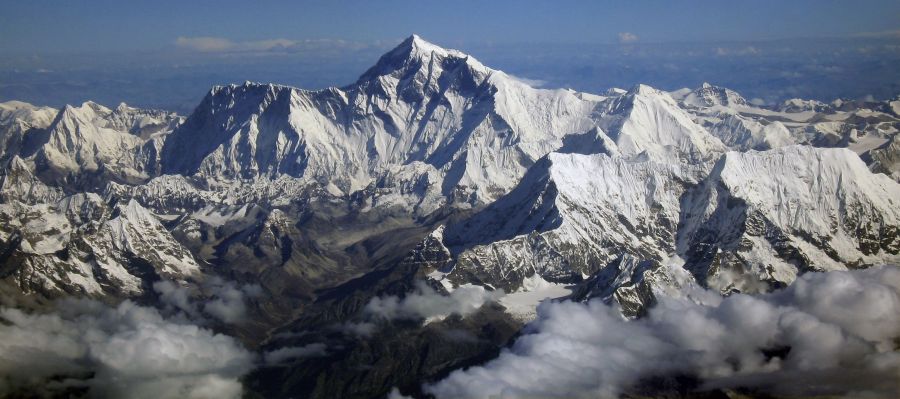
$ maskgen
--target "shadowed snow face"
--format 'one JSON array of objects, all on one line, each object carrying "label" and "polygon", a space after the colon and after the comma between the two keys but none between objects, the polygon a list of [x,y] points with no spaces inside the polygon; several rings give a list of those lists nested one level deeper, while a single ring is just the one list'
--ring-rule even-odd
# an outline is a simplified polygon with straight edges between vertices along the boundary
[{"label": "shadowed snow face", "polygon": [[15,309],[0,308],[0,376],[0,397],[9,394],[14,396],[17,389],[49,396],[66,392],[87,390],[90,396],[147,398],[170,397],[215,398],[239,397],[243,391],[238,378],[253,367],[254,356],[239,345],[234,339],[191,324],[184,324],[165,319],[155,309],[138,306],[128,300],[113,309],[96,301],[61,301],[56,314],[27,314]]},{"label": "shadowed snow face", "polygon": [[513,347],[485,365],[456,372],[425,390],[441,398],[480,397],[613,397],[638,385],[652,377],[688,375],[702,381],[701,389],[744,387],[786,395],[871,394],[890,397],[900,393],[896,378],[900,373],[900,354],[895,350],[900,333],[900,269],[892,266],[858,271],[805,274],[788,288],[771,294],[756,296],[739,294],[701,304],[686,300],[664,299],[643,319],[625,321],[616,310],[596,301],[585,303],[549,303],[539,307],[539,317]]}]

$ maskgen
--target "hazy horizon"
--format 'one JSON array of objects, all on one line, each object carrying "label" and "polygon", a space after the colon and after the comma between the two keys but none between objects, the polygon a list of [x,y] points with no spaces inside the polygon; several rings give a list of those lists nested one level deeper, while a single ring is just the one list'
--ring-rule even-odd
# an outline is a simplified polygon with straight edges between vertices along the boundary
[{"label": "hazy horizon", "polygon": [[350,2],[333,5],[319,1],[279,4],[133,2],[126,4],[102,1],[89,8],[67,3],[2,1],[4,9],[0,20],[0,101],[17,100],[56,107],[92,100],[106,105],[127,104],[189,112],[213,85],[257,81],[314,89],[351,84],[387,50],[414,33],[440,46],[462,50],[492,68],[503,70],[545,88],[569,88],[590,93],[642,83],[670,91],[707,82],[735,89],[747,97],[771,104],[795,97],[828,101],[838,98],[892,98],[900,93],[900,3],[888,1],[841,2],[837,1],[758,2],[751,5],[698,1],[683,3],[642,2],[635,4],[619,2],[467,2],[426,6],[404,1]]}]

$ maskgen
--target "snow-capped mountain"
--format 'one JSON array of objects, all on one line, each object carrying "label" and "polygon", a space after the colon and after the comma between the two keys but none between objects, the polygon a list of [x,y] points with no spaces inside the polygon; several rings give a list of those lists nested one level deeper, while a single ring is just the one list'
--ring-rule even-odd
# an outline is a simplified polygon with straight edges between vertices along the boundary
[{"label": "snow-capped mountain", "polygon": [[[60,297],[93,297],[111,301],[135,299],[163,307],[153,284],[165,279],[196,288],[215,281],[253,285],[256,291],[246,323],[222,326],[252,345],[285,346],[318,335],[338,342],[328,361],[354,363],[356,338],[374,334],[367,303],[378,296],[421,298],[428,292],[453,300],[466,292],[505,291],[508,295],[475,313],[434,322],[459,333],[448,339],[441,327],[419,326],[443,345],[463,347],[470,359],[435,345],[440,355],[420,350],[424,343],[390,322],[380,344],[357,353],[404,351],[405,356],[384,369],[403,368],[402,362],[437,362],[419,374],[433,376],[501,348],[546,297],[597,298],[618,304],[626,316],[639,316],[662,294],[675,297],[700,287],[726,294],[763,292],[792,283],[802,273],[853,269],[900,261],[900,119],[897,102],[791,101],[768,107],[711,84],[669,93],[643,85],[596,94],[534,88],[459,51],[444,49],[414,35],[384,55],[352,85],[313,91],[272,84],[214,86],[189,117],[120,105],[113,110],[92,102],[55,109],[16,102],[0,103],[0,284],[1,300],[34,308]],[[382,385],[391,378],[370,373],[349,389],[340,378],[321,381],[297,364],[272,366],[278,379],[292,379],[341,392]],[[349,367],[327,373],[352,377],[364,372]]]},{"label": "snow-capped mountain", "polygon": [[65,181],[75,179],[77,175],[97,174],[109,169],[111,178],[121,178],[128,181],[138,182],[141,177],[143,168],[134,153],[139,151],[144,142],[140,137],[108,128],[101,122],[107,109],[90,102],[78,107],[66,106],[48,128],[48,140],[36,153],[34,159],[39,173],[45,174],[55,180]]},{"label": "snow-capped mountain", "polygon": [[474,193],[479,201],[489,201],[511,188],[527,167],[546,153],[561,146],[565,135],[585,132],[595,125],[591,118],[598,102],[568,91],[534,89],[499,71],[489,69],[467,54],[443,49],[413,35],[379,60],[351,86],[314,91],[252,83],[214,88],[190,117],[168,139],[162,153],[162,172],[197,176],[218,180],[241,179],[286,175],[321,184],[334,194],[350,194],[396,175],[437,176],[439,181],[428,181],[448,197],[458,189],[461,198]]},{"label": "snow-capped mountain", "polygon": [[[693,274],[695,282],[721,291],[760,292],[791,283],[798,274],[813,270],[843,270],[900,261],[900,218],[900,186],[890,178],[870,172],[857,155],[848,150],[791,146],[772,151],[728,152],[715,161],[692,165],[627,160],[603,155],[550,154],[529,171],[518,187],[469,219],[447,227],[443,241],[455,259],[450,266],[443,266],[446,280],[458,284],[474,281],[508,290],[518,290],[534,274],[551,281],[577,283],[585,276],[600,275],[605,281],[589,278],[589,285],[603,285],[606,295],[625,295],[617,300],[640,301],[621,304],[636,311],[652,297],[649,292],[635,298],[616,291],[640,283],[648,272],[662,275],[666,284],[659,284],[653,289],[667,289],[686,280],[664,266],[674,265]],[[610,274],[626,265],[631,275]]]},{"label": "snow-capped mountain", "polygon": [[[113,110],[92,102],[87,102],[78,107],[66,106],[58,111],[48,108],[35,107],[24,103],[3,103],[3,126],[0,158],[7,162],[17,156],[27,163],[33,165],[34,173],[73,192],[86,188],[96,189],[111,181],[125,182],[133,184],[145,181],[155,172],[158,161],[158,154],[165,137],[182,119],[176,114],[157,110],[145,110],[129,107],[123,103]],[[54,113],[52,119],[47,116]]]},{"label": "snow-capped mountain", "polygon": [[450,225],[445,233],[445,241],[457,254],[457,263],[449,277],[465,281],[474,276],[485,283],[511,290],[519,287],[523,279],[536,273],[548,281],[577,282],[584,276],[593,274],[624,253],[634,254],[644,259],[664,260],[674,251],[675,234],[679,220],[679,201],[686,188],[696,184],[702,168],[674,163],[660,163],[653,161],[632,161],[603,154],[588,155],[551,153],[532,168],[516,189],[463,223]]},{"label": "snow-capped mountain", "polygon": [[14,156],[18,154],[33,154],[46,136],[45,129],[50,125],[58,112],[58,110],[48,107],[39,107],[23,102],[12,101],[0,103],[0,162],[5,164]]},{"label": "snow-capped mountain", "polygon": [[726,107],[745,106],[749,103],[738,93],[732,90],[715,86],[705,82],[698,89],[688,92],[680,99],[683,104],[693,107],[704,108],[718,106]]},{"label": "snow-capped mountain", "polygon": [[692,163],[711,159],[726,150],[721,141],[693,122],[689,114],[678,107],[670,95],[645,85],[638,85],[612,102],[609,110],[602,120],[600,126],[617,145],[610,155],[620,155],[628,158],[643,157],[655,160],[667,161],[672,159]]},{"label": "snow-capped mountain", "polygon": [[19,157],[14,155],[8,162],[0,177],[0,199],[4,203],[9,203],[15,201],[29,204],[48,203],[55,202],[65,195],[63,190],[57,187],[47,185],[34,174],[31,166]]},{"label": "snow-capped mountain", "polygon": [[[533,286],[534,279],[578,285],[580,295],[605,297],[638,312],[655,291],[695,283],[724,291],[757,291],[789,282],[807,270],[833,270],[897,260],[897,181],[873,172],[896,173],[898,120],[888,104],[790,102],[772,108],[751,104],[734,91],[706,84],[697,89],[668,93],[643,85],[596,95],[565,90],[536,89],[459,51],[444,49],[413,35],[381,58],[352,85],[315,91],[269,84],[215,86],[185,120],[172,113],[121,106],[112,109],[90,102],[57,110],[10,101],[0,107],[4,168],[0,183],[4,220],[5,280],[27,292],[139,295],[158,276],[185,278],[204,272],[202,265],[263,283],[271,291],[284,292],[291,283],[299,297],[401,259],[419,259],[414,263],[450,287],[473,283],[513,291]],[[814,149],[808,145],[848,147],[853,151]]]},{"label": "snow-capped mountain", "polygon": [[0,206],[4,221],[0,232],[3,251],[4,284],[12,284],[25,295],[40,295],[52,298],[62,295],[131,296],[144,294],[151,283],[160,277],[181,278],[199,271],[191,254],[175,240],[159,219],[136,202],[119,202],[114,198],[101,198],[101,189],[111,181],[138,183],[147,179],[146,165],[156,162],[152,150],[181,119],[169,112],[132,108],[122,104],[114,111],[90,101],[78,107],[67,106],[60,110],[16,102],[2,103],[2,159],[5,165],[0,177]]}]

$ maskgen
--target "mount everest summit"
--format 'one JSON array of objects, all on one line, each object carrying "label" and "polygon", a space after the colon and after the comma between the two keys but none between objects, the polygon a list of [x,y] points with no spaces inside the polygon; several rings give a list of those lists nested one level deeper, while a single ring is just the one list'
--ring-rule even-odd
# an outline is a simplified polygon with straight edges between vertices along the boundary
[{"label": "mount everest summit", "polygon": [[[316,344],[310,336],[362,351],[341,335],[371,336],[372,297],[434,294],[455,300],[458,290],[506,293],[473,315],[429,321],[415,333],[440,335],[440,322],[464,332],[495,330],[488,337],[457,343],[458,357],[439,351],[426,357],[414,343],[397,350],[397,362],[380,367],[400,371],[404,361],[423,365],[408,378],[430,378],[468,364],[505,345],[543,298],[600,299],[633,318],[643,315],[663,296],[682,296],[696,287],[725,295],[765,293],[788,286],[806,273],[853,270],[900,262],[900,162],[898,101],[876,102],[791,100],[774,107],[756,106],[731,90],[710,85],[668,93],[645,85],[597,94],[534,88],[459,51],[442,48],[413,35],[382,57],[353,84],[315,91],[270,84],[214,86],[189,116],[119,105],[115,110],[90,102],[57,110],[18,102],[0,103],[0,289],[3,305],[46,310],[56,299],[76,297],[159,305],[167,295],[158,289],[161,281],[192,289],[191,298],[213,298],[210,280],[260,288],[246,303],[248,321],[239,325],[215,324],[215,328],[240,338],[248,347],[266,350]],[[336,366],[315,368],[300,360],[293,364],[263,367],[249,376],[248,388],[264,396],[383,395],[406,376],[378,377]],[[340,353],[325,359],[339,365],[364,355]],[[278,378],[289,382],[276,390],[261,383]]]}]

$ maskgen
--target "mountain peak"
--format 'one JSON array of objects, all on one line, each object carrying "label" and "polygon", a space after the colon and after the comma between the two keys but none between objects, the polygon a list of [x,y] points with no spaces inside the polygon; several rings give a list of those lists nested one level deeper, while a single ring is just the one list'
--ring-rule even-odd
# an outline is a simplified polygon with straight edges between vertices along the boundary
[{"label": "mountain peak", "polygon": [[449,50],[428,41],[416,34],[412,34],[393,50],[392,53],[398,50],[402,53],[406,53],[410,56],[422,56],[434,53],[443,56],[451,55],[462,57],[467,57],[469,56],[456,50]]},{"label": "mountain peak", "polygon": [[364,73],[360,78],[360,82],[366,81],[376,77],[406,71],[411,68],[417,69],[422,66],[431,64],[440,65],[448,62],[455,63],[459,62],[464,63],[472,68],[484,73],[489,72],[486,67],[469,55],[454,49],[447,49],[426,40],[414,34],[407,38],[393,49],[383,55],[376,64]]},{"label": "mountain peak", "polygon": [[692,162],[700,162],[709,160],[726,150],[720,140],[712,136],[704,129],[695,123],[687,112],[680,108],[673,98],[667,94],[647,85],[639,84],[631,88],[621,99],[617,100],[611,114],[602,121],[600,127],[616,144],[619,153],[628,158],[637,159],[649,158],[656,161],[669,162],[674,160]]},{"label": "mountain peak", "polygon": [[635,95],[658,95],[662,93],[660,91],[648,85],[644,84],[637,84],[631,88],[626,94]]},{"label": "mountain peak", "polygon": [[420,46],[424,45],[426,46],[430,45],[432,46],[439,47],[427,41],[417,34],[412,34],[401,43],[408,43],[414,46]]},{"label": "mountain peak", "polygon": [[736,106],[747,105],[747,101],[738,93],[732,90],[722,87],[713,85],[705,81],[701,86],[685,96],[682,101],[686,104],[696,107],[729,106]]}]

